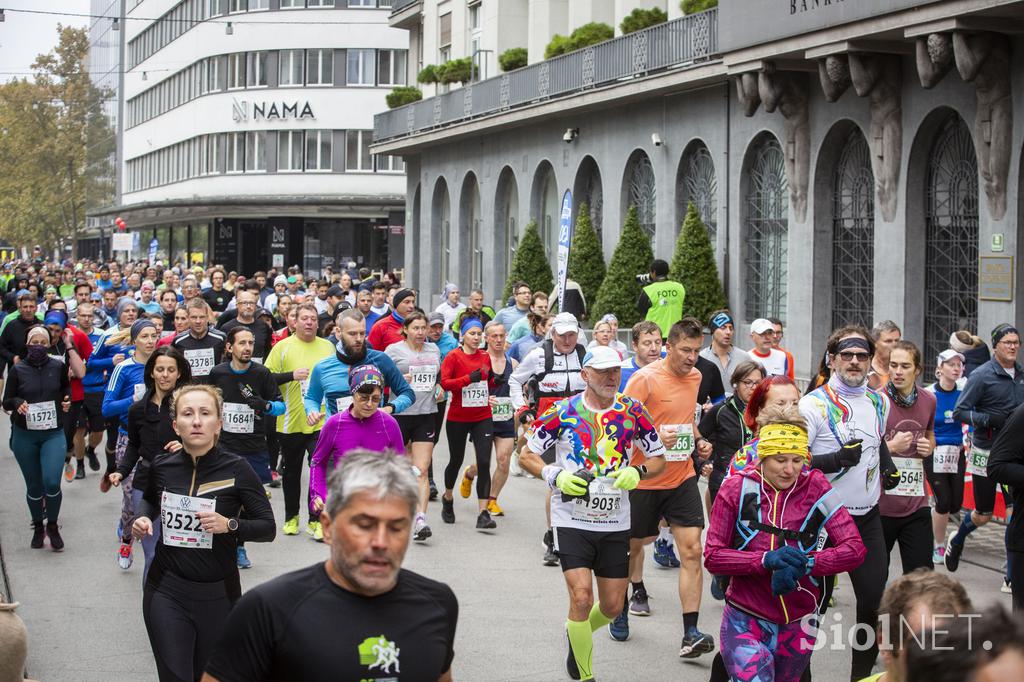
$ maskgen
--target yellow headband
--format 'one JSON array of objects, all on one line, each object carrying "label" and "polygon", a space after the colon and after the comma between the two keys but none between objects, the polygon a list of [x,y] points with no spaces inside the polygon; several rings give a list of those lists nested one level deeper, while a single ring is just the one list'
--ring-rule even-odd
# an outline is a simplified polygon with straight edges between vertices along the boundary
[{"label": "yellow headband", "polygon": [[801,427],[788,424],[768,424],[760,429],[757,450],[759,460],[769,456],[784,454],[799,454],[810,460],[808,446],[808,438],[807,431]]}]

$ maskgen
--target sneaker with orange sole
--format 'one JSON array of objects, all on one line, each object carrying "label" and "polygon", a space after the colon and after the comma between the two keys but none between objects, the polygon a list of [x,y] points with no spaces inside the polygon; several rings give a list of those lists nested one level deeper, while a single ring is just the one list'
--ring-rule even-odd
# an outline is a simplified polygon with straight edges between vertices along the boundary
[{"label": "sneaker with orange sole", "polygon": [[468,467],[463,473],[463,474],[459,489],[460,494],[463,498],[468,499],[472,492],[472,483],[474,479],[467,475]]}]

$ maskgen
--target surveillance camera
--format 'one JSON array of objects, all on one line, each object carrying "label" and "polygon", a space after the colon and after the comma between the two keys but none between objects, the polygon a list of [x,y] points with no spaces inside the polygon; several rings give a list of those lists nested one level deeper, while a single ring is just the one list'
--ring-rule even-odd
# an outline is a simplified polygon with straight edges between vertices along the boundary
[{"label": "surveillance camera", "polygon": [[578,136],[579,132],[579,128],[568,128],[563,135],[563,141],[568,144],[573,142]]},{"label": "surveillance camera", "polygon": [[651,135],[651,139],[654,146],[659,147],[664,144],[662,139],[658,133],[654,133]]}]

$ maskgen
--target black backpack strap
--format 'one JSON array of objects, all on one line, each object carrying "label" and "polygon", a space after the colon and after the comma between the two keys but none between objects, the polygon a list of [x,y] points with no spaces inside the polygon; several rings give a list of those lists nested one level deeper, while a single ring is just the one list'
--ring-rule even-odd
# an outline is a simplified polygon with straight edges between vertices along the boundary
[{"label": "black backpack strap", "polygon": [[545,376],[553,371],[554,363],[554,358],[553,341],[549,339],[544,341],[542,345],[544,354],[544,368],[543,373],[537,376],[538,382],[544,378]]}]

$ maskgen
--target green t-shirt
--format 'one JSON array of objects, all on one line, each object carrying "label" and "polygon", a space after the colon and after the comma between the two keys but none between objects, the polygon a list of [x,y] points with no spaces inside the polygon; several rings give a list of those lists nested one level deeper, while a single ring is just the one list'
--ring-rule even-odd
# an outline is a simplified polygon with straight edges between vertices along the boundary
[{"label": "green t-shirt", "polygon": [[[331,356],[335,351],[335,347],[327,339],[316,337],[311,343],[303,342],[296,336],[290,336],[274,345],[268,356],[265,365],[272,373],[291,372],[300,368],[306,368],[312,371],[313,366],[322,360]],[[302,382],[290,381],[280,387],[286,404],[286,413],[277,418],[277,432],[289,434],[300,433],[308,434],[318,432],[323,424],[323,418],[313,426],[308,426],[303,399],[308,383],[308,379]]]}]

